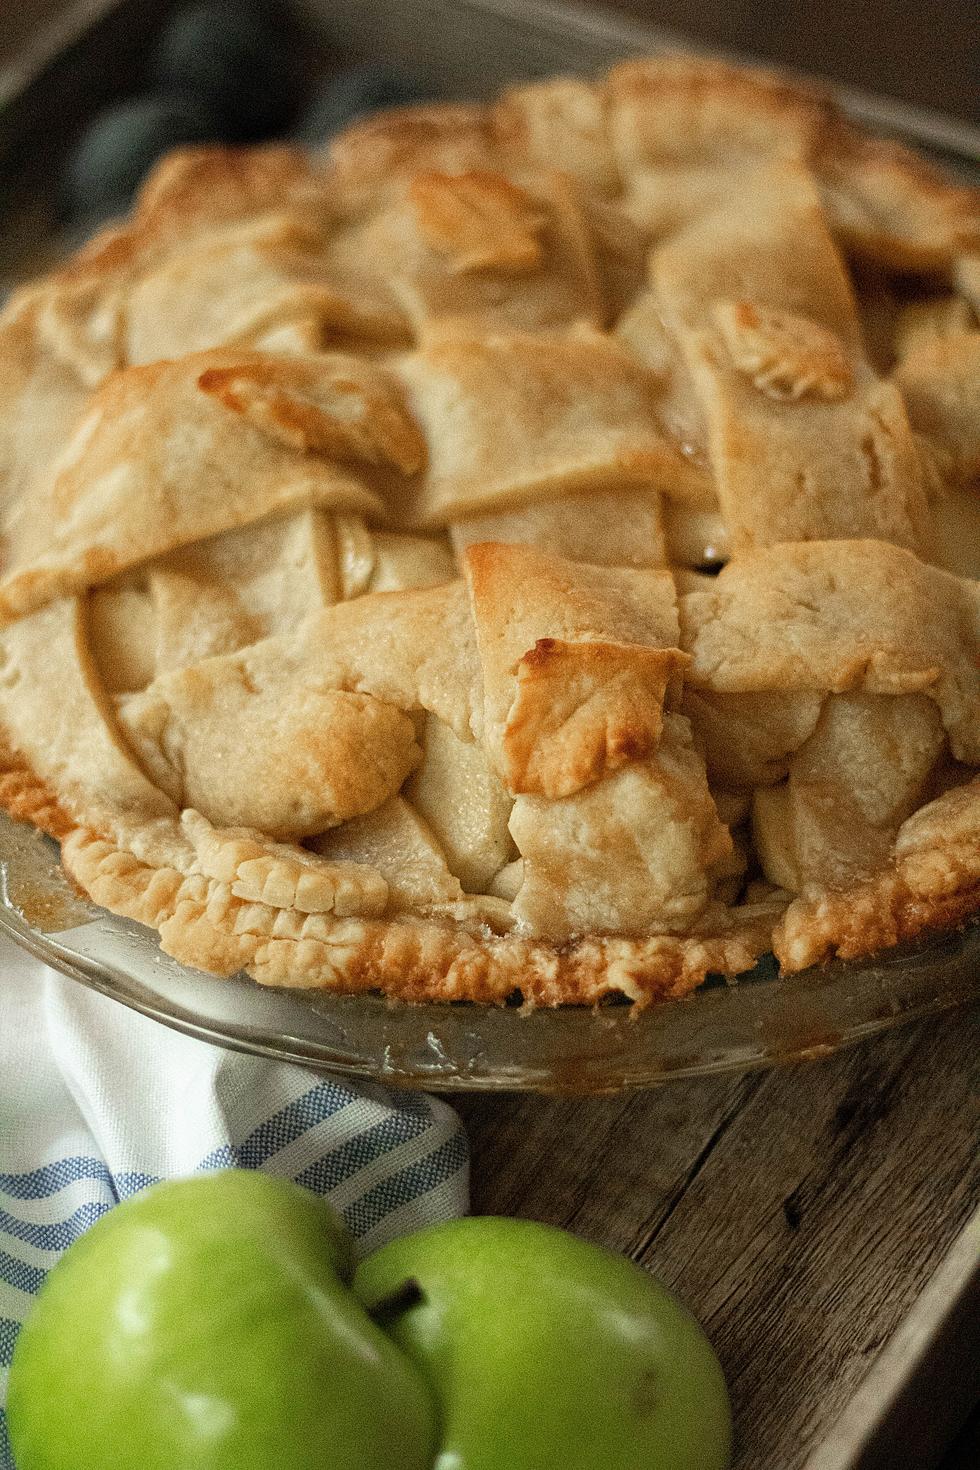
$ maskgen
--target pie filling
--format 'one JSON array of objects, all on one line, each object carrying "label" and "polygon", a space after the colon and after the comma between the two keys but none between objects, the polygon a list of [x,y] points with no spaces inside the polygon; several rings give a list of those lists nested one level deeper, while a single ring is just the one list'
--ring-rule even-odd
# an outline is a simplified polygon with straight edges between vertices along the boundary
[{"label": "pie filling", "polygon": [[587,1002],[622,993],[638,1004],[684,994],[712,973],[736,976],[772,948],[784,970],[868,954],[966,920],[980,900],[980,198],[899,147],[859,135],[824,98],[766,73],[680,58],[624,64],[596,83],[560,78],[516,89],[489,106],[431,106],[378,115],[342,134],[323,159],[283,148],[182,150],[156,169],[132,216],[11,300],[0,319],[0,472],[5,516],[0,596],[0,801],[60,839],[66,871],[96,903],[158,929],[162,948],[190,966],[278,985],[384,991],[405,998]]}]

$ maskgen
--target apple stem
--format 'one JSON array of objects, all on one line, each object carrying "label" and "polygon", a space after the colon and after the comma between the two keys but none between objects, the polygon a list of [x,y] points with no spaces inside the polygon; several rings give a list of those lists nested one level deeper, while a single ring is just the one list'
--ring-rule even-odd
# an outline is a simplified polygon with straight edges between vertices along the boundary
[{"label": "apple stem", "polygon": [[368,1311],[370,1318],[378,1325],[383,1327],[396,1319],[407,1310],[424,1301],[424,1294],[418,1280],[409,1277],[400,1285],[373,1305]]}]

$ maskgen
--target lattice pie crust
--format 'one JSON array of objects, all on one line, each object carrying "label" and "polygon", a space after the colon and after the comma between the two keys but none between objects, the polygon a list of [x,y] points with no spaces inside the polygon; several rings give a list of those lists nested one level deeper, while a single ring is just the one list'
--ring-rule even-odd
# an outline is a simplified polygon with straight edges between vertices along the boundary
[{"label": "lattice pie crust", "polygon": [[406,998],[591,1002],[614,991],[640,1002],[686,993],[712,971],[736,976],[773,948],[785,970],[876,951],[927,930],[957,925],[980,905],[980,329],[980,201],[901,148],[859,135],[824,98],[772,76],[683,58],[624,64],[597,83],[562,78],[516,89],[491,106],[436,106],[383,114],[344,133],[322,160],[283,148],[180,151],[154,173],[131,217],[12,300],[0,320],[0,477],[5,505],[0,642],[5,805],[60,838],[65,869],[95,902],[158,929],[162,948],[190,966],[278,985],[384,990]]}]

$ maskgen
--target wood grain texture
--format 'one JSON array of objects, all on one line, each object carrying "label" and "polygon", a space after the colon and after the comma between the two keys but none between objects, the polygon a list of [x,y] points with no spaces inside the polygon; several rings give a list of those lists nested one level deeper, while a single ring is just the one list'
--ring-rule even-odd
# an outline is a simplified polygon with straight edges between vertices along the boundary
[{"label": "wood grain texture", "polygon": [[760,1074],[672,1084],[657,1092],[611,1099],[457,1098],[473,1144],[473,1206],[478,1212],[515,1214],[566,1226],[591,1239],[628,1253],[674,1287],[703,1321],[725,1364],[737,1413],[737,1470],[797,1470],[835,1420],[980,1200],[976,1139],[980,1115],[980,1009],[910,1027],[827,1061]]}]

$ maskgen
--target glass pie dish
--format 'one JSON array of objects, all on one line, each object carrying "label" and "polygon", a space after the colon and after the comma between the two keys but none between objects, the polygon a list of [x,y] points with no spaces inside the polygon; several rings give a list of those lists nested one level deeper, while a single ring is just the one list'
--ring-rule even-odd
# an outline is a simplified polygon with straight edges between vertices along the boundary
[{"label": "glass pie dish", "polygon": [[[291,158],[296,192],[256,155],[243,172],[225,160],[217,173],[296,213],[283,237],[260,235],[256,302],[265,310],[271,255],[283,274],[285,296],[301,312],[286,356],[269,349],[258,313],[260,352],[233,370],[221,356],[226,330],[238,341],[222,310],[202,325],[189,309],[177,342],[165,338],[176,318],[138,221],[169,230],[169,197],[180,221],[180,257],[193,236],[187,234],[188,203],[203,182],[204,216],[212,224],[215,158],[177,157],[171,184],[149,189],[150,209],[120,228],[142,262],[139,289],[114,279],[126,251],[95,252],[97,294],[77,296],[71,277],[27,292],[11,308],[7,359],[18,363],[22,334],[32,363],[63,386],[61,355],[72,359],[62,416],[55,428],[71,436],[80,406],[98,398],[91,450],[87,427],[62,465],[78,485],[61,484],[62,469],[44,483],[57,489],[50,503],[25,493],[9,523],[25,530],[23,565],[0,588],[11,629],[2,704],[11,765],[0,772],[4,804],[66,840],[62,853],[77,885],[118,914],[167,926],[164,942],[184,963],[159,953],[153,933],[77,898],[45,839],[7,822],[0,829],[0,863],[6,876],[0,923],[20,944],[84,983],[183,1031],[236,1047],[406,1084],[595,1091],[654,1084],[665,1078],[817,1055],[933,1010],[963,1002],[978,990],[976,925],[902,950],[881,951],[871,962],[828,965],[781,977],[771,954],[735,983],[715,971],[734,976],[772,944],[789,964],[808,965],[853,931],[852,955],[887,944],[895,934],[955,925],[977,892],[972,874],[980,784],[958,806],[964,763],[976,766],[980,686],[965,630],[973,627],[973,590],[958,562],[936,573],[920,512],[927,468],[941,513],[943,559],[970,550],[970,512],[961,525],[956,394],[944,391],[978,359],[973,255],[966,259],[961,296],[894,300],[868,268],[862,250],[883,270],[896,262],[927,280],[940,259],[952,271],[964,236],[959,223],[964,191],[950,181],[938,241],[918,230],[916,211],[889,226],[890,145],[860,140],[833,111],[773,81],[741,79],[713,62],[677,61],[678,76],[729,111],[735,136],[754,158],[751,128],[745,131],[746,85],[771,136],[774,107],[800,155],[793,165],[769,158],[755,197],[733,226],[730,209],[701,228],[704,159],[697,150],[688,178],[691,222],[682,244],[668,216],[656,215],[666,196],[642,156],[625,155],[614,168],[604,124],[596,127],[587,209],[539,180],[539,195],[520,191],[507,172],[517,157],[553,168],[552,147],[539,140],[555,98],[597,109],[601,119],[609,104],[632,138],[674,63],[628,63],[618,79],[519,87],[509,101],[435,109],[434,139],[447,126],[455,150],[460,114],[470,118],[466,149],[447,172],[413,166],[413,183],[401,203],[388,201],[385,157],[368,235],[375,253],[360,249],[361,190],[374,188],[372,123],[365,151],[340,147],[330,189],[347,179],[350,229],[326,230],[321,246],[339,271],[354,240],[362,263],[378,261],[379,302],[410,301],[418,320],[392,308],[392,343],[416,341],[414,353],[392,350],[389,368],[372,367],[374,348],[337,368],[348,387],[353,377],[383,452],[352,437],[345,414],[318,400],[315,434],[297,449],[290,417],[311,387],[322,388],[325,319],[308,318],[311,299],[294,257],[307,191],[323,202],[323,179],[310,159]],[[634,520],[607,512],[606,522],[632,526],[630,541],[596,545],[593,525],[600,514],[568,493],[559,516],[536,505],[542,486],[578,487],[575,423],[589,422],[588,451],[595,454],[595,424],[608,422],[607,458],[590,471],[593,491],[630,464],[643,475],[661,474],[699,506],[713,487],[696,443],[650,430],[651,402],[670,410],[671,384],[685,380],[676,348],[699,354],[702,330],[713,344],[707,356],[731,415],[746,401],[763,426],[756,438],[758,468],[731,522],[718,514],[705,533],[700,512],[642,491]],[[772,892],[824,891],[835,899],[830,917],[805,916],[795,950],[752,913],[736,944],[698,948],[684,977],[697,985],[709,971],[708,983],[685,999],[634,1009],[608,984],[614,940],[646,932],[656,937],[660,903],[717,893],[735,905],[757,857]],[[910,833],[912,859],[934,899],[934,907],[903,905],[905,872],[883,852],[871,917],[839,874],[862,870],[864,840],[879,841],[858,798],[865,768],[904,774],[900,800],[917,817],[925,773],[943,790]],[[438,406],[445,341],[433,359],[423,342],[452,336],[468,271],[500,277],[485,300],[481,275],[466,343],[454,359],[456,377],[471,360],[485,364],[475,389],[460,388],[488,427],[485,453],[440,475],[439,433],[452,449],[458,437],[437,410],[420,428],[429,399]],[[517,457],[509,448],[496,463],[502,384],[523,384],[508,423],[531,405],[552,425],[564,423],[556,403],[576,404],[545,476],[532,415],[523,439],[525,514],[517,528],[483,514],[511,491]],[[678,787],[677,809],[699,813],[687,868],[663,897],[655,863],[627,864],[623,813],[630,829],[650,832],[661,857],[673,841],[659,806],[659,760]],[[603,167],[625,182],[651,236],[664,232],[655,281],[643,272],[642,231],[631,247],[627,216],[608,213]],[[198,481],[179,462],[172,504],[154,456],[201,419],[204,449],[192,455]],[[914,439],[896,388],[858,351],[863,336],[876,341],[881,371],[903,376],[906,393],[944,411]],[[631,994],[655,998],[677,955],[628,954],[613,978],[641,976]],[[884,393],[894,412],[890,433],[904,447],[881,512],[882,464],[870,427],[882,428],[874,394]],[[587,688],[589,714],[575,741],[548,742],[558,693]],[[790,435],[801,472],[778,480],[785,517],[773,519],[775,483],[767,471],[778,426],[804,426]],[[291,455],[303,455],[302,506],[277,521],[255,466],[269,464],[268,486],[294,485]],[[425,533],[371,531],[362,513],[383,519],[398,474],[415,508],[405,524]],[[559,56],[535,56],[533,68],[596,65],[597,41],[560,33]],[[229,242],[221,231],[193,257],[210,307]],[[825,626],[841,633],[817,671],[809,653],[802,682],[797,661],[783,657],[802,629],[808,648]],[[38,447],[35,423],[49,420],[47,399],[38,413],[5,412],[5,421],[30,427],[22,460],[41,481],[47,462]],[[891,129],[950,154],[961,166],[975,160],[975,146],[911,124]],[[613,589],[630,587],[629,605],[665,602],[665,621],[620,623]],[[497,313],[511,297],[542,334],[507,337],[500,346]],[[247,504],[221,494],[206,516],[212,464],[246,464],[231,472],[230,484],[248,490]],[[751,755],[768,736],[773,708],[787,717],[773,757],[794,789],[774,785],[772,762]],[[821,494],[798,494],[826,441],[840,450],[840,468],[821,480]],[[388,265],[405,253],[391,246],[405,235],[423,273],[388,292]],[[317,740],[308,809],[300,801],[301,772],[281,756]],[[776,550],[765,571],[749,572],[732,536],[796,550]],[[821,225],[825,210],[861,264],[852,291],[836,247]],[[875,632],[868,669],[897,658],[897,674],[848,694]],[[507,644],[509,587],[520,586],[527,602],[519,647]],[[100,356],[92,301],[115,300],[109,357]],[[377,773],[371,790],[342,796],[341,754],[350,748],[359,781],[365,772]],[[592,322],[592,335],[558,336],[536,292],[543,281],[565,326]],[[817,878],[803,864],[817,861],[795,838],[797,807],[819,830]],[[491,256],[469,233],[474,218],[506,218]],[[112,438],[128,404],[147,429],[140,448]],[[579,620],[591,635],[555,641],[569,602],[589,604]],[[940,364],[927,333],[948,331],[970,353]],[[389,646],[377,632],[399,631],[393,665],[377,671],[363,652]],[[632,562],[676,564],[678,585],[649,569],[640,598]],[[919,164],[897,169],[926,215],[932,195],[919,187]],[[759,302],[739,299],[747,249],[759,280]],[[462,995],[503,1000],[515,985],[540,1005],[466,1003]],[[200,687],[191,669],[209,663],[217,695],[184,699]],[[953,876],[958,909],[928,864],[938,852]],[[354,478],[332,471],[336,441],[360,463]],[[353,941],[336,942],[326,913],[355,918]],[[416,925],[418,914],[447,910],[464,928]],[[295,692],[324,680],[325,706],[317,711]],[[642,688],[643,720],[610,690]],[[245,968],[268,985],[239,976],[220,984],[188,965],[222,973]],[[574,882],[552,852],[576,850],[581,860]],[[587,245],[588,270],[577,246],[565,250],[567,217]],[[469,79],[449,69],[446,94],[470,95]],[[684,732],[716,731],[703,759]],[[270,431],[265,395],[291,407]],[[380,988],[354,997],[339,994],[345,979]],[[751,648],[752,658],[733,675],[731,649]],[[547,935],[534,951],[499,938]],[[612,398],[631,404],[624,439]],[[740,764],[731,757],[729,730],[743,730]],[[830,438],[807,431],[828,416],[838,426]],[[472,686],[467,658],[478,634],[478,677]],[[483,715],[473,723],[470,688],[483,691]],[[434,674],[418,650],[446,650]],[[852,736],[875,759],[848,761]],[[374,626],[374,591],[393,595]],[[55,796],[66,794],[75,824],[69,831]],[[470,818],[458,823],[459,801],[475,790]],[[296,722],[292,743],[281,739],[282,711]],[[828,760],[834,773],[832,803],[820,782]],[[616,382],[611,399],[595,398],[591,384]],[[496,13],[492,0],[473,0],[460,9]],[[344,722],[355,719],[347,685],[357,684],[356,737]],[[332,312],[335,294],[314,294],[318,311]],[[726,475],[742,462],[725,438]],[[514,551],[525,539],[548,541],[548,550]],[[58,544],[32,550],[32,527]],[[657,131],[671,146],[684,130],[674,124]],[[610,565],[599,577],[577,570],[580,562]],[[105,522],[123,539],[106,555]],[[610,31],[605,50],[635,49]],[[265,701],[241,711],[228,693]],[[486,839],[476,861],[469,834],[478,829]],[[27,374],[24,401],[35,407],[33,369]],[[623,328],[626,347],[612,348],[605,335]],[[122,490],[132,460],[139,494]],[[209,907],[210,894],[227,888],[227,905]],[[315,633],[297,640],[294,613]],[[116,485],[110,517],[100,487]],[[794,248],[786,252],[784,220],[792,219]],[[700,302],[702,279],[712,282],[713,302]],[[953,696],[962,688],[976,689],[973,706]],[[455,957],[480,950],[471,972]],[[942,673],[938,699],[921,688]],[[585,812],[571,834],[562,814]],[[745,829],[725,852],[728,826]],[[291,574],[297,563],[310,572],[302,586]],[[908,769],[895,757],[895,741],[909,754]],[[844,592],[861,591],[856,616]],[[561,617],[552,609],[554,587],[561,588]],[[243,650],[265,647],[245,668]],[[76,494],[95,519],[76,515]],[[59,536],[74,549],[63,566]],[[456,564],[467,571],[466,605]],[[772,615],[770,591],[786,594]],[[485,50],[507,53],[505,36]],[[691,695],[679,718],[672,701]],[[569,364],[575,359],[578,386],[572,391]],[[513,56],[503,80],[526,59]],[[310,511],[304,496],[327,497]],[[664,312],[670,306],[672,327],[664,337]]]},{"label": "glass pie dish", "polygon": [[81,983],[173,1028],[223,1046],[403,1086],[435,1090],[524,1090],[542,1092],[597,1093],[660,1085],[668,1080],[818,1058],[901,1024],[980,998],[980,924],[861,963],[836,962],[781,979],[771,955],[734,984],[711,981],[688,997],[636,1012],[629,1005],[524,1009],[467,1003],[408,1004],[373,995],[345,996],[327,992],[265,989],[247,979],[222,980],[187,969],[161,952],[152,931],[98,909],[75,895],[60,865],[57,846],[33,829],[2,816],[0,820],[0,930],[44,962]]}]

